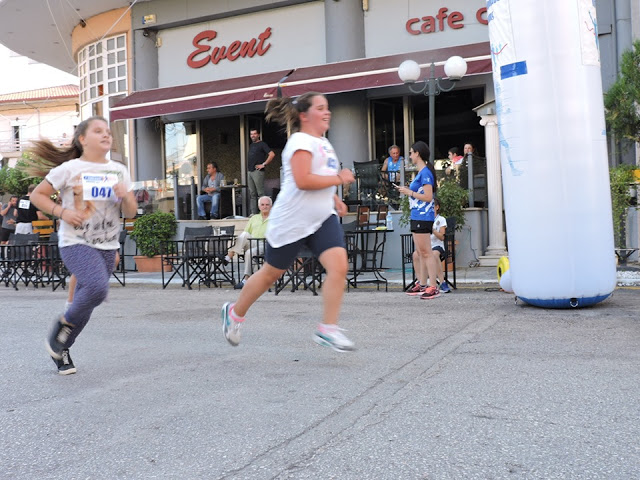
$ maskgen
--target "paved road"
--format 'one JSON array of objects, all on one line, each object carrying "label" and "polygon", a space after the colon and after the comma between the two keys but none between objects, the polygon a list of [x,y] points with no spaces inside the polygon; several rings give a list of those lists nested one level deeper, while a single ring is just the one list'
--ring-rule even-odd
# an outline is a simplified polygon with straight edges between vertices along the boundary
[{"label": "paved road", "polygon": [[311,336],[321,308],[321,299],[304,292],[265,295],[250,314],[239,348],[229,347],[220,334],[219,308],[225,299],[235,298],[236,291],[215,289],[189,292],[182,289],[134,285],[112,288],[108,304],[100,307],[72,351],[78,374],[59,377],[42,344],[51,319],[64,302],[65,292],[0,289],[3,316],[0,433],[0,479],[516,479],[631,479],[640,477],[640,293],[637,288],[617,289],[613,298],[594,308],[568,311],[546,310],[514,304],[512,295],[468,287],[429,302],[407,297],[400,292],[353,291],[347,295],[342,324],[360,348],[354,354],[339,354],[312,343]]}]

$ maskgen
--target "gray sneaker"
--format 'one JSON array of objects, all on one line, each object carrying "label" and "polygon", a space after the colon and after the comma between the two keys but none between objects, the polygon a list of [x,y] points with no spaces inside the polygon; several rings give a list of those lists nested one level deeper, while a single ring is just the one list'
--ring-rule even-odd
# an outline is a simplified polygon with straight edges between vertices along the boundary
[{"label": "gray sneaker", "polygon": [[323,324],[320,324],[314,336],[314,341],[320,345],[330,347],[336,351],[341,352],[352,351],[356,349],[354,343],[341,332],[345,331],[337,326],[329,327]]},{"label": "gray sneaker", "polygon": [[241,336],[240,332],[241,322],[237,322],[231,319],[230,312],[232,305],[230,302],[226,302],[223,306],[221,311],[222,323],[222,327],[224,336],[230,345],[235,346],[239,345]]}]

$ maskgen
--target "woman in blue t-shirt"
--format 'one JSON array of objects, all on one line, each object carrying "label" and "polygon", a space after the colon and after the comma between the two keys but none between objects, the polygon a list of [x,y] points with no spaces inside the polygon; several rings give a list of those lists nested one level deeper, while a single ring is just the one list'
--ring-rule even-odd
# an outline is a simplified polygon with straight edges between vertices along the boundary
[{"label": "woman in blue t-shirt", "polygon": [[399,186],[398,190],[401,194],[410,196],[409,203],[411,210],[410,220],[415,248],[413,259],[418,282],[407,294],[415,296],[419,295],[421,299],[430,299],[438,297],[440,293],[436,283],[437,271],[437,259],[432,253],[430,237],[435,217],[433,198],[437,189],[435,168],[428,161],[430,154],[429,148],[425,142],[419,141],[413,144],[409,152],[409,157],[412,163],[417,167],[418,173],[409,187]]}]

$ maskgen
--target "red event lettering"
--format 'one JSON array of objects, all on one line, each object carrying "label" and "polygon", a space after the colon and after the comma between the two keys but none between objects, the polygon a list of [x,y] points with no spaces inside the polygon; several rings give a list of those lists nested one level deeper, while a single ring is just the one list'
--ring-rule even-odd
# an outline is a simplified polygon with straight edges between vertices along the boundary
[{"label": "red event lettering", "polygon": [[[410,18],[406,23],[405,27],[407,32],[412,35],[426,34],[445,30],[445,18],[446,24],[449,28],[454,30],[463,28],[464,15],[460,11],[455,11],[448,13],[448,7],[441,7],[435,17],[431,16],[426,16],[419,18]],[[476,19],[480,24],[487,25],[486,15],[487,7],[482,7],[476,13]]]},{"label": "red event lettering", "polygon": [[264,55],[272,45],[266,42],[271,36],[272,29],[269,27],[256,38],[242,42],[237,40],[232,42],[229,46],[212,46],[201,42],[214,40],[217,36],[217,32],[213,30],[204,30],[193,37],[192,45],[197,48],[188,56],[187,61],[188,66],[192,68],[202,68],[210,62],[215,65],[224,59],[234,61],[239,58],[254,57],[256,54],[260,56]]}]

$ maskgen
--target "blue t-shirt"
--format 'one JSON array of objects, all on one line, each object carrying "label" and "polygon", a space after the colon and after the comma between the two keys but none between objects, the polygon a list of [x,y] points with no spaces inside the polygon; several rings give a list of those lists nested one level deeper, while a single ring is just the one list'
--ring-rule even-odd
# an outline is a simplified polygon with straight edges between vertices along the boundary
[{"label": "blue t-shirt", "polygon": [[[410,219],[413,220],[434,221],[435,216],[433,200],[427,203],[427,202],[410,197],[409,200],[409,205],[411,209]],[[423,186],[426,185],[434,186],[434,178],[428,167],[424,167],[417,175],[411,184],[409,188],[414,192],[421,194],[425,193]]]}]

